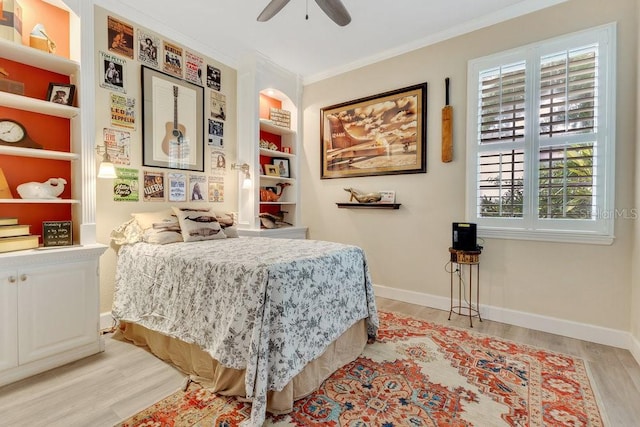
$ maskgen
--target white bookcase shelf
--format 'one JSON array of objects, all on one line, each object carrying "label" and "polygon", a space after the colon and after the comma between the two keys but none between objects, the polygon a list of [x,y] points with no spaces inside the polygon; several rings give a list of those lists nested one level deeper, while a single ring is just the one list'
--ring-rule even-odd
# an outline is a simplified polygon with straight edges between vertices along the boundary
[{"label": "white bookcase shelf", "polygon": [[55,103],[47,101],[15,94],[3,92],[0,92],[0,105],[11,108],[58,117],[70,119],[76,117],[80,112],[79,108]]}]

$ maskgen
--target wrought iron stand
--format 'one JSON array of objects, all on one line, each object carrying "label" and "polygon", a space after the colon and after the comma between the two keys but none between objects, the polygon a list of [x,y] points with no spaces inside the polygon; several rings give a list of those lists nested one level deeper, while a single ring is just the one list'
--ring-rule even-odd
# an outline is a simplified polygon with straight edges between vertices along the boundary
[{"label": "wrought iron stand", "polygon": [[[473,317],[478,317],[479,321],[482,322],[479,310],[479,262],[480,250],[470,251],[458,250],[451,247],[449,249],[452,266],[450,272],[450,310],[448,319],[451,320],[451,314],[455,313],[459,315],[468,315],[470,324],[473,328]],[[469,297],[468,301],[464,301],[462,297],[463,290],[462,269],[463,265],[469,265]],[[454,273],[458,273],[458,292],[457,305],[454,305]],[[474,265],[476,270],[475,282],[476,292],[476,301],[475,308],[472,299],[473,281],[474,283],[473,270]],[[458,265],[454,272],[453,264]]]}]

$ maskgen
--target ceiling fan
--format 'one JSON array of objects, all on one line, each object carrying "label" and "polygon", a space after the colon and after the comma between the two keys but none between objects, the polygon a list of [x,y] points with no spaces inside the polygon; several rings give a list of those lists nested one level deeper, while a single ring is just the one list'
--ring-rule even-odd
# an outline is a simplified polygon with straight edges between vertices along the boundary
[{"label": "ceiling fan", "polygon": [[[319,7],[324,11],[327,16],[340,26],[345,26],[351,22],[351,18],[349,13],[346,9],[341,0],[315,0]],[[270,2],[260,14],[256,20],[262,22],[267,21],[277,14],[290,0],[271,0]]]}]

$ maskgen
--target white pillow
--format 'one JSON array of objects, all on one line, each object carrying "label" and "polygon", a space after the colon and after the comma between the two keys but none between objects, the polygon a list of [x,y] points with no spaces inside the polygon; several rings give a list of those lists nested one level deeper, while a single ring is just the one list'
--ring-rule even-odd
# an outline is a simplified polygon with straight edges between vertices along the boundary
[{"label": "white pillow", "polygon": [[223,231],[219,222],[217,221],[215,213],[209,208],[183,208],[173,207],[173,210],[178,219],[183,239],[186,242],[205,240],[225,239],[227,237]]},{"label": "white pillow", "polygon": [[223,231],[227,238],[238,238],[239,236],[237,229],[237,225],[236,216],[232,213],[224,213],[216,212],[215,214],[217,219],[221,226]]},{"label": "white pillow", "polygon": [[134,213],[130,214],[135,218],[142,230],[146,230],[152,227],[153,224],[167,222],[177,222],[177,219],[172,209],[168,208],[160,211],[148,212]]},{"label": "white pillow", "polygon": [[126,244],[132,244],[143,240],[143,231],[140,227],[136,220],[132,218],[111,231],[110,236],[111,240],[114,244],[118,246]]}]

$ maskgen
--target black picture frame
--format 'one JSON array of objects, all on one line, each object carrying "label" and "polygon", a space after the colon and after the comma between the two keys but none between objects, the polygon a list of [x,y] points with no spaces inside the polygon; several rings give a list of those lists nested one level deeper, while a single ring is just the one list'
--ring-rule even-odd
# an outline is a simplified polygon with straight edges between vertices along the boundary
[{"label": "black picture frame", "polygon": [[73,225],[72,221],[43,221],[42,226],[42,238],[44,247],[69,246],[73,245]]},{"label": "black picture frame", "polygon": [[61,83],[49,83],[46,99],[47,101],[63,105],[72,106],[74,101],[75,89],[75,85],[71,84]]},{"label": "black picture frame", "polygon": [[278,166],[279,176],[285,178],[290,178],[290,170],[289,159],[285,158],[273,158],[272,160],[272,164]]},{"label": "black picture frame", "polygon": [[141,69],[142,91],[142,99],[143,166],[156,167],[204,172],[204,91],[202,87],[143,65]]},{"label": "black picture frame", "polygon": [[321,179],[416,173],[426,173],[427,129],[426,121],[427,113],[427,82],[326,107],[320,110],[321,172]]}]

